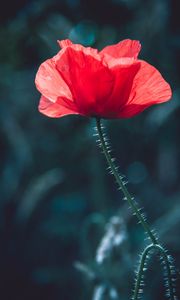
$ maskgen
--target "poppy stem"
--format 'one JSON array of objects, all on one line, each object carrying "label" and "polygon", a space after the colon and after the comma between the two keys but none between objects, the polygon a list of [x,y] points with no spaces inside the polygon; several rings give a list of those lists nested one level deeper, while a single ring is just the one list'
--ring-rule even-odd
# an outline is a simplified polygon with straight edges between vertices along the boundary
[{"label": "poppy stem", "polygon": [[152,244],[147,246],[140,257],[140,264],[137,272],[137,276],[135,284],[135,287],[132,300],[138,300],[141,296],[143,292],[143,288],[144,284],[143,280],[148,258],[152,255],[150,251],[156,251],[160,254],[160,258],[162,262],[164,271],[165,283],[166,290],[167,294],[167,298],[171,300],[176,300],[174,280],[175,280],[175,269],[171,257],[167,254],[165,249],[159,244],[157,239],[144,217],[140,211],[135,201],[131,196],[125,185],[125,182],[123,181],[123,177],[118,174],[117,168],[112,157],[111,156],[108,147],[108,145],[103,132],[100,119],[96,117],[96,124],[100,142],[100,145],[106,158],[109,167],[116,180],[119,187],[122,191],[124,195],[124,198],[128,203],[132,209],[133,213],[137,217],[140,224],[141,224],[152,243]]},{"label": "poppy stem", "polygon": [[[143,286],[144,284],[143,279],[144,271],[146,264],[146,260],[148,259],[148,255],[150,251],[154,250],[155,245],[151,244],[146,247],[140,257],[140,264],[137,273],[137,278],[135,282],[135,286],[132,299],[134,300],[138,300],[139,296],[139,291],[142,285]],[[141,290],[142,292],[142,289]]]},{"label": "poppy stem", "polygon": [[146,247],[140,257],[140,262],[139,267],[137,273],[137,278],[135,283],[135,287],[132,299],[137,300],[141,298],[141,294],[143,293],[144,281],[144,275],[147,269],[147,263],[149,259],[152,255],[152,251],[160,255],[160,261],[161,259],[163,265],[165,276],[165,285],[168,299],[173,300],[177,299],[176,298],[175,293],[175,287],[173,279],[174,278],[175,270],[171,257],[167,255],[166,251],[161,245],[157,244],[151,244]]},{"label": "poppy stem", "polygon": [[109,167],[111,171],[114,176],[119,187],[124,195],[124,199],[127,201],[131,208],[133,212],[137,217],[139,222],[142,226],[147,234],[153,245],[158,244],[158,241],[156,237],[151,230],[143,215],[141,213],[135,201],[128,191],[122,178],[118,173],[116,165],[115,165],[113,160],[108,149],[108,146],[103,133],[101,124],[101,120],[98,118],[96,118],[96,124],[99,137],[100,141],[100,145],[106,158]]}]

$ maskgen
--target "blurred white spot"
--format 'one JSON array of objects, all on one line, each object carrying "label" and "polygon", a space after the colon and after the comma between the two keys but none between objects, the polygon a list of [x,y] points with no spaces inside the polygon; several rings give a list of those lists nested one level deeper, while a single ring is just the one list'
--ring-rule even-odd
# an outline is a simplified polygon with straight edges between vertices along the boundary
[{"label": "blurred white spot", "polygon": [[96,261],[98,264],[102,264],[106,258],[108,258],[111,254],[112,251],[115,247],[119,247],[125,241],[126,237],[126,233],[124,223],[122,219],[119,217],[115,216],[111,218],[109,223],[107,225],[106,232],[101,241],[96,253]]},{"label": "blurred white spot", "polygon": [[103,299],[103,297],[105,293],[106,289],[106,285],[102,284],[103,285],[97,285],[99,286],[95,287],[94,293],[92,299],[95,300],[99,300]]},{"label": "blurred white spot", "polygon": [[111,300],[112,299],[119,299],[117,291],[116,292],[115,288],[111,287],[109,294]]}]

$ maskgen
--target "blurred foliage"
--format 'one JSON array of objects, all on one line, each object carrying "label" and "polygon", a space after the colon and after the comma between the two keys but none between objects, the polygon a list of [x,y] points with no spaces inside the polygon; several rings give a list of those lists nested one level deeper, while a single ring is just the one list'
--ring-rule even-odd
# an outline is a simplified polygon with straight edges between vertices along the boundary
[{"label": "blurred foliage", "polygon": [[[121,170],[129,179],[129,188],[147,212],[148,218],[159,234],[162,241],[176,260],[176,266],[180,268],[179,218],[180,204],[180,139],[180,22],[178,10],[179,0],[97,0],[44,0],[34,1],[22,0],[10,1],[6,0],[1,7],[0,18],[0,88],[1,92],[0,127],[1,150],[0,188],[1,194],[0,211],[0,295],[3,300],[20,299],[69,300],[102,299],[129,299],[133,282],[133,272],[137,256],[144,244],[144,235],[142,229],[137,225],[121,195],[116,189],[113,178],[106,175],[106,165],[93,136],[94,121],[76,116],[59,119],[49,119],[39,114],[37,110],[39,95],[34,86],[34,77],[40,63],[55,54],[58,50],[57,39],[70,38],[74,41],[100,49],[106,45],[127,38],[139,39],[142,43],[141,57],[157,67],[173,88],[173,100],[168,103],[149,109],[141,115],[129,120],[108,121],[104,122]],[[155,260],[148,273],[145,299],[164,299],[163,293],[162,276]]]}]

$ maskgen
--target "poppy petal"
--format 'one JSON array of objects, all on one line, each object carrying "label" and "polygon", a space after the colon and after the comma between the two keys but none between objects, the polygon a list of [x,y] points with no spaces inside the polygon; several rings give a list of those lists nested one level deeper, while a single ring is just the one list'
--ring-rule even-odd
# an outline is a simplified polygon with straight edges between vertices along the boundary
[{"label": "poppy petal", "polygon": [[64,52],[60,60],[56,60],[56,65],[57,69],[66,82],[70,88],[72,92],[74,100],[80,112],[88,116],[95,115],[101,115],[101,111],[103,111],[103,106],[106,101],[109,97],[111,93],[113,86],[113,77],[107,65],[102,62],[101,58],[98,54],[97,50],[90,48],[91,47],[86,48],[80,45],[74,45],[74,43],[72,47],[66,47]]},{"label": "poppy petal", "polygon": [[117,115],[117,118],[129,118],[135,116],[140,113],[144,111],[144,110],[152,105],[153,104],[146,105],[130,104],[124,107],[123,108]]},{"label": "poppy petal", "polygon": [[106,118],[124,118],[131,117],[139,113],[149,106],[169,100],[172,95],[171,89],[169,85],[155,68],[144,61],[136,59],[141,48],[139,41],[127,39],[117,44],[106,47],[100,52],[96,49],[78,44],[74,44],[68,40],[57,41],[62,49],[52,58],[44,62],[40,67],[37,73],[35,82],[38,90],[41,92],[42,96],[39,108],[42,113],[56,117],[68,114],[80,114],[86,116],[96,116]]},{"label": "poppy petal", "polygon": [[134,79],[132,88],[129,99],[127,103],[119,113],[119,117],[130,117],[137,114],[141,112],[146,108],[154,104],[162,103],[167,101],[171,98],[172,94],[171,89],[169,85],[164,79],[160,73],[156,68],[144,61],[139,60],[140,64],[140,68],[136,75]]},{"label": "poppy petal", "polygon": [[72,100],[72,95],[70,90],[68,86],[60,75],[58,71],[56,69],[55,64],[53,59],[49,59],[47,60],[41,64],[36,75],[35,82],[37,88],[41,93],[42,94],[52,102],[56,102],[59,96],[60,97],[64,97],[68,99]]},{"label": "poppy petal", "polygon": [[61,117],[72,114],[78,114],[78,112],[59,103],[61,102],[59,101],[56,103],[54,103],[45,97],[43,96],[41,96],[40,101],[38,108],[41,113],[49,117],[56,118]]},{"label": "poppy petal", "polygon": [[74,44],[68,39],[64,40],[59,41],[61,40],[59,40],[57,41],[60,47],[60,48],[64,48],[68,46],[72,46]]},{"label": "poppy petal", "polygon": [[[73,49],[77,51],[81,51],[87,55],[91,55],[97,57],[95,58],[101,59],[100,57],[97,49],[90,47],[84,47],[84,46],[80,44],[76,44],[72,43],[72,41],[68,39],[64,40],[59,40],[57,41],[59,45],[62,49],[67,47],[71,47]],[[56,56],[58,60],[59,56],[59,53],[60,55],[62,51],[61,51],[55,56],[53,57],[56,58]]]},{"label": "poppy petal", "polygon": [[112,58],[109,62],[110,69],[114,77],[114,82],[112,91],[110,96],[107,102],[106,103],[106,117],[113,118],[113,117],[117,117],[120,110],[126,103],[128,101],[129,97],[132,87],[134,78],[138,71],[140,66],[140,63],[133,59],[127,58],[116,59]]},{"label": "poppy petal", "polygon": [[135,40],[126,39],[114,45],[109,46],[105,47],[101,52],[100,50],[100,55],[103,56],[107,54],[115,58],[126,57],[130,57],[137,58],[138,55],[141,49],[141,45],[139,41]]}]

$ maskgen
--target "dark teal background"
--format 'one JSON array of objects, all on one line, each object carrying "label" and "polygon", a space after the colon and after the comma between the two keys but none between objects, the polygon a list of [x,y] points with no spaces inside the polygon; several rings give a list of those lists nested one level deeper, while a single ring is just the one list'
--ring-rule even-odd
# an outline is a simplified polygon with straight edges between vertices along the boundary
[{"label": "dark teal background", "polygon": [[[145,208],[149,221],[159,234],[161,241],[175,259],[179,274],[180,258],[179,226],[180,221],[180,43],[179,0],[153,0],[97,0],[67,0],[11,1],[7,0],[1,6],[0,17],[0,146],[0,276],[0,298],[4,300],[16,299],[21,300],[88,300],[93,298],[93,290],[98,286],[101,276],[114,285],[119,294],[119,298],[105,298],[109,299],[130,299],[133,282],[134,271],[138,255],[145,245],[143,231],[129,211],[120,191],[117,191],[113,178],[108,175],[104,159],[94,137],[94,120],[77,116],[70,116],[60,119],[50,119],[40,114],[37,109],[40,96],[34,85],[34,78],[40,63],[56,54],[59,49],[56,40],[70,38],[75,42],[101,49],[106,45],[128,38],[141,40],[142,45],[141,58],[156,66],[171,85],[173,92],[173,98],[170,102],[150,108],[140,115],[128,120],[104,121],[107,134],[111,141],[113,152],[122,173],[126,175],[129,181],[128,187],[140,205]],[[96,250],[105,232],[105,225],[114,216],[120,217],[124,225],[123,233],[126,239],[100,271],[95,262]],[[158,259],[153,259],[150,264],[147,275],[144,299],[164,300],[163,278]],[[92,280],[73,266],[78,261],[83,263],[93,270],[96,278]]]}]

